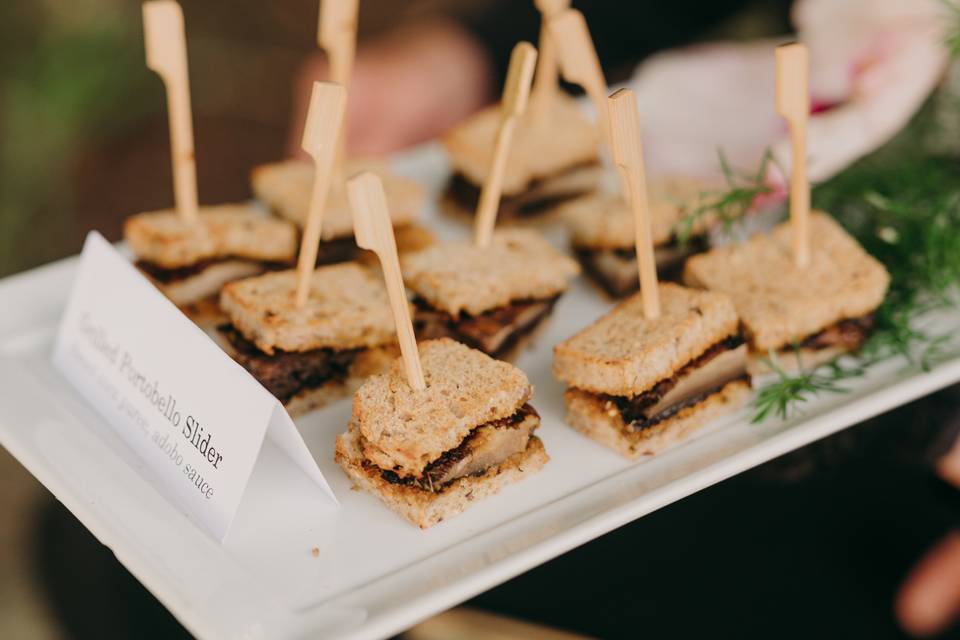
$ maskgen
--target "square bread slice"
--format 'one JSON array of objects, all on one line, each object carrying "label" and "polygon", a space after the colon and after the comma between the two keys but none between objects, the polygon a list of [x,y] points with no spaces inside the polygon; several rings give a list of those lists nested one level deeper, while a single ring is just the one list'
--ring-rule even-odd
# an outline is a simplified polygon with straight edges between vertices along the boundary
[{"label": "square bread slice", "polygon": [[554,348],[554,373],[557,378],[572,387],[594,393],[621,396],[634,396],[646,391],[724,339],[738,333],[738,318],[731,300],[725,294],[689,289],[669,283],[660,283],[661,316],[655,319],[647,319],[644,315],[641,295],[637,294],[621,302],[609,313]]},{"label": "square bread slice", "polygon": [[137,214],[127,219],[124,224],[124,237],[138,259],[169,269],[192,265],[203,260],[223,258],[239,258],[252,261],[269,262],[293,262],[297,254],[298,242],[298,231],[289,223],[267,216],[253,206],[242,204],[201,207],[196,223],[187,223],[173,210],[167,210]]},{"label": "square bread slice", "polygon": [[[619,194],[596,193],[561,206],[558,211],[568,225],[573,246],[578,248],[601,249],[621,249],[634,247],[634,218],[632,210]],[[649,181],[649,199],[652,239],[655,245],[667,244],[674,238],[676,227],[682,220],[687,208],[696,206],[705,191],[704,184],[693,179],[675,177]],[[692,231],[694,235],[705,233],[711,220],[705,217],[697,223]]]},{"label": "square bread slice", "polygon": [[744,244],[719,247],[690,259],[685,268],[684,279],[687,284],[725,293],[732,297],[753,349],[764,352],[788,346],[844,319],[861,317],[871,313],[883,302],[889,283],[889,275],[883,265],[871,256],[830,216],[822,212],[812,212],[810,220],[810,264],[802,270],[794,264],[792,248],[792,231],[789,221],[780,225],[767,235],[756,236]]},{"label": "square bread slice", "polygon": [[312,273],[307,304],[300,309],[294,304],[298,273],[294,270],[275,272],[227,284],[221,293],[220,304],[234,326],[243,336],[266,354],[271,354],[277,349],[288,352],[299,352],[321,348],[340,350],[377,347],[395,342],[395,329],[387,293],[381,278],[356,263],[345,263],[318,268]]},{"label": "square bread slice", "polygon": [[751,393],[750,382],[735,379],[697,404],[683,409],[673,416],[645,429],[634,429],[625,424],[621,414],[615,405],[599,396],[576,389],[568,389],[564,396],[567,409],[567,422],[576,430],[630,459],[655,455],[667,448],[685,439],[710,422],[739,408],[745,404]]},{"label": "square bread slice", "polygon": [[[314,178],[314,168],[311,163],[299,161],[286,161],[255,167],[251,176],[252,189],[255,197],[282,218],[302,227],[307,217]],[[395,174],[383,164],[372,160],[350,160],[345,167],[345,175],[350,176],[363,171],[372,171],[382,179],[391,218],[395,226],[407,225],[414,221],[425,200],[425,192],[419,184]],[[321,240],[331,240],[353,236],[353,224],[351,211],[343,184],[332,184],[324,212],[321,234]]]},{"label": "square bread slice", "polygon": [[532,396],[533,390],[526,375],[516,367],[449,339],[420,342],[419,348],[426,389],[418,391],[408,386],[400,359],[395,362],[389,372],[368,379],[354,397],[351,425],[364,437],[363,453],[365,458],[382,469],[394,471],[402,477],[412,476],[419,477],[425,467],[445,452],[458,446],[473,429],[489,422],[510,417]]},{"label": "square bread slice", "polygon": [[569,287],[569,280],[580,273],[578,262],[554,249],[542,235],[531,229],[512,228],[496,231],[489,247],[481,248],[468,241],[440,243],[421,251],[403,257],[402,261],[405,283],[417,294],[435,308],[446,312],[456,318],[462,312],[478,315],[518,300],[545,299],[558,295]]},{"label": "square bread slice", "polygon": [[526,449],[489,468],[481,474],[462,477],[455,480],[436,493],[422,490],[417,487],[390,483],[382,477],[382,471],[365,463],[359,443],[359,434],[352,430],[337,436],[335,458],[355,486],[379,498],[384,504],[414,525],[424,529],[462,512],[472,503],[497,493],[504,487],[520,480],[540,470],[549,460],[542,443],[536,436],[531,436]]},{"label": "square bread slice", "polygon": [[[599,159],[598,148],[600,138],[596,126],[583,115],[575,100],[567,96],[558,96],[547,113],[533,121],[532,111],[528,111],[528,116],[517,128],[504,175],[503,197],[515,196],[527,190],[532,184],[581,165],[596,163]],[[489,173],[495,142],[501,119],[500,105],[494,105],[476,114],[444,136],[443,142],[448,152],[453,169],[475,185],[482,185]]]}]

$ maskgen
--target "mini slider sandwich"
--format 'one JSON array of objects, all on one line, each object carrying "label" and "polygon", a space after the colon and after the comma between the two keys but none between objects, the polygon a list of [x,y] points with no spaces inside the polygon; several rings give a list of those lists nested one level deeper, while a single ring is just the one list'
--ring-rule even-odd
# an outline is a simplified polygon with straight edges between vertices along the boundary
[{"label": "mini slider sandwich", "polygon": [[[292,160],[255,167],[251,179],[254,196],[277,216],[301,228],[305,225],[313,186],[313,167],[307,162]],[[375,171],[383,180],[391,210],[400,253],[418,250],[433,243],[433,236],[428,230],[414,223],[426,196],[421,186],[395,174],[381,164],[369,161],[348,161],[344,169],[345,176],[366,170]],[[357,259],[361,254],[354,240],[349,207],[343,185],[335,182],[331,188],[325,208],[323,231],[317,257],[317,266]]]},{"label": "mini slider sandwich", "polygon": [[614,157],[628,188],[635,225],[635,241],[641,290],[581,332],[555,347],[554,375],[570,387],[565,394],[568,422],[577,430],[631,459],[655,454],[723,414],[740,406],[750,393],[751,385],[746,368],[748,351],[739,334],[739,321],[732,301],[723,294],[686,289],[672,283],[660,284],[657,279],[636,100],[631,90],[619,90],[609,100]]},{"label": "mini slider sandwich", "polygon": [[367,269],[354,262],[317,268],[310,276],[308,298],[303,308],[294,304],[298,273],[293,270],[272,273],[228,284],[222,291],[220,304],[230,323],[220,326],[220,333],[228,341],[230,355],[286,406],[290,415],[300,415],[351,394],[367,376],[379,371],[396,355],[395,336],[385,290],[380,279]]},{"label": "mini slider sandwich", "polygon": [[645,318],[641,293],[624,300],[608,314],[555,348],[554,375],[569,386],[565,396],[568,423],[580,432],[631,459],[655,454],[695,432],[707,423],[743,405],[750,393],[751,385],[747,370],[747,347],[739,336],[738,317],[729,298],[721,294],[688,289],[666,282],[659,287],[662,312],[656,319]]},{"label": "mini slider sandwich", "polygon": [[230,321],[219,330],[234,358],[284,404],[290,414],[302,414],[352,392],[364,377],[382,369],[396,352],[392,318],[387,307],[388,297],[381,281],[369,270],[354,262],[314,268],[326,200],[332,179],[336,144],[346,104],[345,88],[333,83],[314,83],[302,147],[314,160],[314,188],[296,269],[264,275],[228,284],[221,293],[221,306]]},{"label": "mini slider sandwich", "polygon": [[296,259],[297,233],[291,224],[270,218],[248,206],[238,204],[198,208],[195,160],[188,75],[187,54],[183,14],[180,5],[172,0],[152,0],[142,5],[147,66],[161,77],[166,87],[171,138],[175,209],[139,214],[126,219],[123,234],[137,260],[137,265],[159,288],[164,294],[202,326],[215,325],[221,318],[216,302],[220,288],[227,282],[261,273],[268,269],[288,266]]},{"label": "mini slider sandwich", "polygon": [[[793,157],[790,190],[790,220],[764,236],[758,236],[743,245],[721,247],[688,260],[683,278],[688,284],[726,293],[733,298],[752,351],[751,370],[757,374],[766,370],[775,358],[784,369],[810,369],[837,358],[841,354],[858,350],[866,341],[874,325],[873,314],[885,297],[890,276],[882,265],[870,255],[826,213],[810,211],[810,186],[806,170],[806,133],[809,114],[809,54],[802,43],[779,46],[776,52],[777,74],[777,109],[789,124]],[[777,353],[796,357],[774,357],[768,363],[768,354]]]},{"label": "mini slider sandwich", "polygon": [[734,301],[752,351],[751,371],[756,374],[769,370],[769,353],[775,351],[780,366],[789,370],[801,364],[805,370],[833,360],[842,354],[858,350],[866,341],[874,325],[874,312],[884,299],[889,282],[888,272],[828,215],[820,212],[810,214],[809,231],[812,239],[810,261],[805,267],[798,267],[793,258],[793,227],[788,223],[780,224],[769,235],[757,236],[744,244],[720,247],[689,259],[683,277],[687,284],[725,293]]},{"label": "mini slider sandwich", "polygon": [[419,340],[449,337],[469,345],[497,358],[508,359],[520,352],[525,341],[550,314],[558,299],[569,286],[569,280],[580,272],[575,261],[557,251],[538,233],[529,229],[512,228],[495,232],[489,246],[479,247],[468,241],[442,243],[404,257],[402,261],[405,282],[414,295],[414,323]]},{"label": "mini slider sandwich", "polygon": [[[517,138],[507,161],[499,218],[508,223],[543,219],[561,204],[598,190],[604,172],[599,161],[599,136],[596,126],[586,119],[574,99],[558,94],[551,102],[546,112],[535,116],[529,112],[517,133]],[[445,135],[443,140],[454,172],[441,202],[448,212],[472,216],[476,210],[482,186],[488,178],[500,117],[500,105],[494,105],[478,113]]]},{"label": "mini slider sandwich", "polygon": [[267,270],[287,268],[295,261],[297,249],[297,232],[289,223],[267,217],[253,208],[243,205],[222,205],[201,208],[195,221],[186,221],[173,210],[144,213],[127,218],[124,225],[124,236],[137,259],[136,265],[173,302],[199,323],[215,322],[220,316],[216,302],[221,288],[228,282],[260,274]]},{"label": "mini slider sandwich", "polygon": [[[506,222],[543,219],[560,204],[593,192],[600,187],[604,173],[600,160],[600,134],[598,127],[585,118],[575,100],[563,93],[559,86],[559,50],[580,44],[552,31],[549,24],[569,8],[570,0],[534,0],[542,16],[539,59],[529,112],[525,114],[516,141],[506,161],[499,217]],[[470,215],[476,211],[482,187],[489,180],[503,106],[496,105],[482,111],[449,132],[443,139],[454,172],[443,200],[449,210]],[[606,84],[598,67],[587,85]],[[589,34],[584,27],[577,35],[589,41]],[[585,78],[567,78],[572,81],[581,81]]]},{"label": "mini slider sandwich", "polygon": [[439,244],[403,257],[404,279],[415,295],[416,312],[415,323],[419,339],[451,337],[501,359],[516,351],[521,338],[531,333],[550,312],[557,299],[569,287],[569,280],[580,272],[576,262],[554,250],[542,236],[530,229],[512,229],[493,233],[501,199],[499,188],[504,176],[514,128],[524,114],[537,52],[526,42],[517,45],[513,52],[500,113],[500,126],[491,166],[476,215],[474,244],[464,241]]},{"label": "mini slider sandwich", "polygon": [[358,242],[378,255],[390,297],[402,356],[387,372],[369,378],[355,394],[348,431],[337,438],[335,458],[355,485],[375,496],[414,525],[424,529],[465,510],[471,503],[498,492],[501,488],[539,470],[549,459],[540,440],[533,433],[541,423],[538,414],[528,403],[534,391],[525,374],[517,368],[447,338],[416,343],[382,189],[376,177],[366,173],[351,180],[349,186]]},{"label": "mini slider sandwich", "polygon": [[[572,247],[586,273],[612,297],[619,298],[636,292],[639,288],[637,257],[634,245],[634,224],[632,211],[621,195],[597,193],[565,205],[559,212],[569,227]],[[652,183],[650,187],[650,211],[656,264],[659,275],[667,280],[680,279],[685,259],[706,247],[706,224],[697,224],[688,242],[681,246],[675,232],[688,207],[697,203],[703,188],[701,184],[691,179],[671,178]]]},{"label": "mini slider sandwich", "polygon": [[426,528],[465,510],[471,504],[539,470],[549,459],[539,438],[533,435],[541,422],[537,413],[528,403],[533,390],[525,374],[517,368],[449,339],[421,342],[419,348],[426,388],[420,391],[410,388],[397,361],[389,372],[371,377],[355,395],[349,430],[337,438],[335,458],[356,486],[379,498],[382,502],[416,526]]},{"label": "mini slider sandwich", "polygon": [[[400,252],[417,250],[432,243],[434,238],[429,231],[413,223],[426,198],[421,186],[392,172],[384,163],[377,160],[347,158],[345,149],[346,135],[344,126],[337,134],[332,180],[325,204],[325,219],[316,258],[316,266],[362,258],[354,240],[350,211],[345,188],[345,178],[367,170],[377,174],[383,181]],[[274,213],[302,228],[306,226],[314,185],[314,173],[309,163],[293,160],[255,167],[251,179],[253,194]],[[321,0],[317,39],[330,64],[330,80],[342,87],[349,93],[356,49],[359,1]]]}]

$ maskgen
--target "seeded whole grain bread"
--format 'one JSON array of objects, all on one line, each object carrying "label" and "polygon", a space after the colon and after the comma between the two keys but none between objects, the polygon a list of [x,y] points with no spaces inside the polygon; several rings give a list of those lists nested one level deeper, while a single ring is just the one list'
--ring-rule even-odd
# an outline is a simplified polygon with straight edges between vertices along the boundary
[{"label": "seeded whole grain bread", "polygon": [[577,262],[554,249],[542,235],[532,229],[513,228],[496,231],[490,245],[485,248],[476,247],[471,240],[437,244],[422,251],[406,255],[402,259],[404,279],[408,287],[434,307],[458,318],[462,311],[474,315],[506,305],[513,301],[551,298],[567,289],[571,278],[579,274],[580,268]]},{"label": "seeded whole grain bread", "polygon": [[395,329],[386,290],[381,279],[372,272],[355,263],[343,263],[317,268],[312,275],[308,300],[303,308],[296,308],[295,301],[297,272],[293,270],[274,272],[228,284],[221,292],[220,305],[238,331],[265,353],[272,354],[277,349],[288,352],[297,352],[326,347],[340,350],[377,347],[395,342]]},{"label": "seeded whole grain bread", "polygon": [[[561,206],[557,213],[567,222],[573,247],[593,249],[631,249],[635,246],[634,216],[631,208],[619,194],[595,193]],[[652,239],[655,245],[666,244],[674,238],[676,225],[683,219],[687,207],[695,207],[704,191],[704,184],[693,179],[674,177],[650,182],[648,186]],[[696,234],[705,232],[710,222],[709,217],[702,217],[691,231]]]},{"label": "seeded whole grain bread", "polygon": [[203,260],[232,257],[265,262],[292,262],[296,256],[298,245],[298,235],[296,229],[288,223],[265,215],[251,206],[242,204],[201,207],[196,223],[185,222],[173,209],[133,215],[124,222],[124,236],[137,258],[169,269],[192,265]]},{"label": "seeded whole grain bread", "polygon": [[[252,189],[255,197],[282,218],[302,227],[307,217],[315,170],[311,163],[299,161],[285,161],[256,167],[251,174]],[[382,179],[391,218],[395,226],[409,224],[416,218],[425,198],[425,192],[421,186],[392,172],[382,163],[370,160],[353,160],[347,162],[343,172],[348,177],[363,171],[371,171]],[[324,210],[321,232],[321,240],[329,240],[353,236],[352,216],[344,185],[333,183]]]},{"label": "seeded whole grain bread", "polygon": [[625,425],[620,413],[616,406],[596,395],[576,389],[566,390],[567,422],[579,432],[630,459],[654,455],[685,439],[710,422],[743,406],[751,395],[751,388],[748,382],[736,379],[694,406],[684,408],[672,417],[645,429],[633,429]]},{"label": "seeded whole grain bread", "polygon": [[789,222],[779,225],[768,235],[757,236],[744,244],[720,247],[691,258],[685,266],[684,279],[688,284],[726,293],[732,297],[753,349],[760,351],[775,350],[803,339],[843,319],[860,317],[872,312],[883,302],[889,282],[889,275],[883,265],[871,256],[827,214],[813,211],[810,220],[810,264],[803,270],[794,264],[792,248],[792,230]]},{"label": "seeded whole grain bread", "polygon": [[[528,111],[525,119],[517,127],[504,174],[503,195],[508,198],[522,193],[534,183],[578,166],[598,162],[599,137],[597,127],[582,114],[575,100],[566,96],[558,96],[547,113],[535,121],[532,111]],[[453,169],[474,185],[482,185],[488,175],[502,113],[498,104],[481,111],[445,135],[443,139]]]},{"label": "seeded whole grain bread", "polygon": [[402,477],[420,477],[425,466],[448,450],[456,447],[474,428],[492,421],[513,416],[534,393],[525,373],[512,365],[495,359],[450,339],[444,339],[421,342],[418,348],[427,389],[415,391],[408,385],[401,361],[397,360],[388,372],[369,378],[354,396],[352,422],[364,437],[363,455],[382,469],[394,471]]},{"label": "seeded whole grain bread", "polygon": [[636,294],[620,303],[606,315],[554,348],[554,375],[569,386],[595,393],[623,396],[638,395],[663,380],[722,340],[738,332],[738,318],[730,298],[722,294],[684,288],[670,283],[660,283],[661,316],[651,321],[644,316],[641,293]]},{"label": "seeded whole grain bread", "polygon": [[358,443],[359,435],[354,429],[337,436],[335,458],[355,486],[379,498],[384,504],[414,525],[424,529],[462,512],[472,503],[497,493],[504,487],[520,480],[541,469],[549,460],[542,443],[536,436],[531,436],[525,451],[515,454],[499,464],[489,468],[481,475],[463,477],[455,480],[436,493],[424,490],[418,487],[391,483],[382,477],[382,472],[363,463],[363,454]]}]

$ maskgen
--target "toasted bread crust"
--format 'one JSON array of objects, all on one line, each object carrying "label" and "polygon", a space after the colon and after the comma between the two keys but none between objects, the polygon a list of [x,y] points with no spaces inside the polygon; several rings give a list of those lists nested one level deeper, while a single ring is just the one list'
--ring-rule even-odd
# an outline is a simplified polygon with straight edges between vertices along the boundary
[{"label": "toasted bread crust", "polygon": [[554,348],[554,375],[570,386],[596,393],[625,396],[635,395],[647,390],[725,338],[737,333],[738,319],[731,301],[726,295],[689,289],[670,283],[660,283],[661,316],[653,321],[644,316],[641,294],[636,294],[620,303],[609,313]]},{"label": "toasted bread crust", "polygon": [[[594,249],[633,249],[635,241],[634,215],[632,210],[619,194],[596,193],[563,205],[558,211],[569,226],[573,247]],[[657,245],[668,243],[674,237],[676,225],[682,220],[686,207],[695,206],[705,188],[703,184],[691,179],[676,177],[649,182],[649,205],[652,240]],[[704,233],[711,222],[707,216],[697,222],[692,230],[694,234]]]},{"label": "toasted bread crust", "polygon": [[736,410],[745,404],[750,394],[750,383],[737,380],[729,383],[720,390],[694,406],[685,408],[674,416],[646,429],[633,430],[625,425],[619,412],[615,407],[609,407],[599,396],[576,389],[568,389],[565,395],[568,423],[579,432],[630,459],[655,455],[688,437],[711,421]]},{"label": "toasted bread crust", "polygon": [[296,229],[290,224],[267,216],[253,207],[243,204],[201,207],[196,223],[185,223],[173,209],[137,214],[127,219],[124,224],[124,236],[137,258],[169,269],[192,265],[203,260],[228,257],[267,262],[292,262],[296,256],[298,239]]},{"label": "toasted bread crust", "polygon": [[689,259],[683,278],[688,284],[726,293],[732,297],[753,347],[757,351],[775,350],[801,340],[843,319],[861,317],[874,311],[884,301],[890,277],[882,264],[872,257],[828,215],[821,212],[812,212],[810,220],[810,264],[804,269],[794,264],[792,249],[792,231],[789,223],[780,224],[770,235],[756,237],[744,244],[720,247]]},{"label": "toasted bread crust", "polygon": [[552,298],[568,288],[570,279],[578,274],[580,269],[576,261],[557,251],[538,232],[528,229],[513,228],[495,232],[490,246],[481,249],[469,241],[451,242],[435,245],[422,251],[405,256],[402,261],[405,281],[409,287],[433,306],[457,318],[463,310],[474,316],[517,300]]},{"label": "toasted bread crust", "polygon": [[[282,218],[302,227],[306,221],[313,184],[314,170],[310,163],[298,161],[286,161],[255,167],[250,175],[254,196]],[[372,171],[382,179],[390,214],[395,226],[409,224],[415,219],[425,199],[425,193],[422,187],[416,183],[393,173],[384,164],[369,160],[353,160],[348,162],[345,171],[347,176],[363,171]],[[353,236],[352,216],[343,185],[332,185],[325,208],[321,231],[321,240],[328,240]]]},{"label": "toasted bread crust", "polygon": [[[526,121],[517,128],[504,176],[503,195],[509,197],[522,193],[533,183],[579,165],[597,161],[599,138],[596,126],[586,119],[573,99],[565,96],[553,101],[551,111],[539,122]],[[499,105],[494,105],[478,113],[442,138],[454,170],[476,185],[483,184],[489,172],[495,141],[501,118]]]},{"label": "toasted bread crust", "polygon": [[337,437],[335,459],[356,486],[380,499],[384,504],[414,525],[424,529],[462,512],[473,502],[497,493],[504,487],[540,470],[549,460],[542,443],[535,435],[531,437],[525,451],[515,454],[500,464],[489,468],[483,475],[462,477],[454,481],[437,494],[412,486],[393,484],[383,479],[378,471],[364,466],[362,454],[358,445],[356,432],[349,431]]},{"label": "toasted bread crust", "polygon": [[336,349],[370,348],[393,343],[395,339],[394,323],[386,291],[381,279],[356,263],[343,263],[319,268],[313,271],[308,300],[304,308],[296,308],[295,301],[297,272],[292,270],[271,273],[231,283],[224,287],[220,299],[221,307],[241,334],[268,355],[276,349],[293,352],[326,347]]},{"label": "toasted bread crust", "polygon": [[471,430],[485,423],[512,416],[534,393],[525,373],[510,364],[495,360],[485,354],[449,339],[420,342],[420,357],[427,388],[417,392],[408,385],[401,361],[397,360],[388,372],[371,377],[354,395],[352,421],[365,439],[364,456],[380,468],[393,470],[402,476],[420,476],[425,466],[448,450],[456,447]]}]

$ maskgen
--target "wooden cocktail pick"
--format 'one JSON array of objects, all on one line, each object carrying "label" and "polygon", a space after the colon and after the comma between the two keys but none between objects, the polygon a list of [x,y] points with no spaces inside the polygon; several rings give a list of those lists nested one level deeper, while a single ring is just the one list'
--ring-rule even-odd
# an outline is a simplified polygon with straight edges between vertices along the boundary
[{"label": "wooden cocktail pick", "polygon": [[548,27],[553,41],[556,45],[563,77],[568,81],[582,87],[593,104],[602,128],[609,140],[610,131],[606,105],[607,83],[584,17],[578,10],[568,9],[548,19]]},{"label": "wooden cocktail pick", "polygon": [[308,299],[311,277],[315,266],[321,232],[323,213],[329,194],[337,142],[342,127],[346,103],[346,90],[336,83],[314,82],[301,148],[313,158],[315,171],[310,203],[299,254],[297,285],[295,303],[298,308],[302,308]]},{"label": "wooden cocktail pick", "polygon": [[810,186],[807,170],[807,131],[810,111],[809,88],[809,52],[804,44],[794,43],[778,47],[776,51],[776,103],[778,111],[788,123],[792,150],[792,173],[790,183],[790,216],[793,233],[795,265],[802,268],[809,264],[810,256],[809,223],[811,200]]},{"label": "wooden cocktail pick", "polygon": [[358,14],[358,0],[321,0],[318,34],[318,43],[327,55],[330,67],[331,80],[341,85],[349,91],[356,46],[356,38]]},{"label": "wooden cocktail pick", "polygon": [[347,193],[352,212],[357,246],[374,252],[379,258],[395,322],[408,382],[413,390],[422,390],[426,388],[398,258],[393,228],[381,179],[371,172],[364,172],[347,181]]},{"label": "wooden cocktail pick", "polygon": [[614,162],[622,169],[628,183],[630,195],[628,200],[632,207],[635,223],[635,241],[644,314],[649,320],[660,316],[660,303],[645,174],[645,167],[640,132],[637,102],[634,92],[628,89],[620,89],[609,98],[609,114],[611,124]]},{"label": "wooden cocktail pick", "polygon": [[[318,31],[318,43],[327,55],[331,80],[345,88],[349,94],[356,50],[358,11],[358,0],[321,0]],[[338,183],[342,182],[347,132],[344,126],[342,134],[338,140],[333,171]]]},{"label": "wooden cocktail pick", "polygon": [[[607,83],[588,28],[583,15],[574,9],[568,9],[547,20],[552,40],[557,46],[562,74],[567,81],[580,85],[585,91],[595,109],[600,127],[608,144],[612,145],[610,124],[607,109]],[[629,187],[622,171],[618,169],[621,193],[625,200],[629,197]]]},{"label": "wooden cocktail pick", "polygon": [[533,0],[542,17],[538,46],[539,50],[539,55],[534,84],[531,94],[530,105],[530,121],[536,126],[547,126],[549,122],[548,113],[559,91],[559,64],[557,54],[557,47],[550,34],[548,23],[550,19],[558,15],[570,7],[571,0]]},{"label": "wooden cocktail pick", "polygon": [[475,243],[482,248],[488,246],[491,240],[501,197],[503,178],[516,124],[525,111],[529,97],[538,51],[529,43],[520,41],[513,49],[501,103],[501,121],[495,144],[490,170],[482,188],[475,217]]},{"label": "wooden cocktail pick", "polygon": [[193,222],[197,219],[198,201],[194,143],[184,21],[181,6],[174,0],[151,0],[144,3],[142,9],[143,15],[147,66],[162,78],[166,91],[171,142],[171,151],[176,209],[180,217],[187,222]]}]

